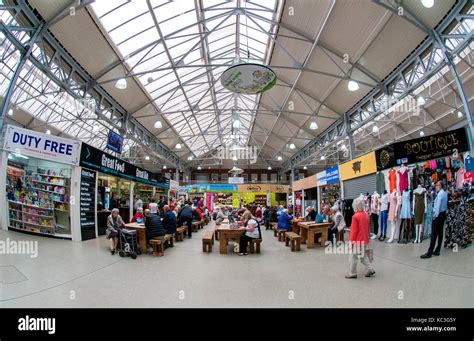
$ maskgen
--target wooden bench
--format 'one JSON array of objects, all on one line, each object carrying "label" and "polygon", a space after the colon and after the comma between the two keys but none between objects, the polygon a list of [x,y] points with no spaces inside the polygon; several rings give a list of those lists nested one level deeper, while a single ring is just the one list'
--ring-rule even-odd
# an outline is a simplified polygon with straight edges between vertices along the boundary
[{"label": "wooden bench", "polygon": [[176,241],[183,241],[184,239],[185,233],[186,235],[187,227],[185,226],[181,226],[176,229],[176,231],[175,235]]},{"label": "wooden bench", "polygon": [[195,221],[193,222],[192,223],[192,228],[193,232],[198,232],[199,227],[200,223],[201,222]]},{"label": "wooden bench", "polygon": [[301,236],[293,232],[286,232],[285,235],[285,245],[289,247],[291,242],[291,250],[292,252],[296,251],[300,251]]},{"label": "wooden bench", "polygon": [[277,237],[277,222],[271,222],[270,225],[272,230],[274,230],[274,236]]},{"label": "wooden bench", "polygon": [[164,255],[164,244],[167,243],[169,247],[174,247],[174,236],[172,235],[167,235],[162,239],[151,239],[149,242],[153,248],[153,256],[158,256],[160,257]]},{"label": "wooden bench", "polygon": [[255,253],[260,254],[260,245],[262,241],[262,239],[253,239],[250,241],[250,245],[249,249],[251,254]]},{"label": "wooden bench", "polygon": [[214,230],[207,230],[202,239],[203,251],[204,252],[212,252],[212,246],[214,243]]}]

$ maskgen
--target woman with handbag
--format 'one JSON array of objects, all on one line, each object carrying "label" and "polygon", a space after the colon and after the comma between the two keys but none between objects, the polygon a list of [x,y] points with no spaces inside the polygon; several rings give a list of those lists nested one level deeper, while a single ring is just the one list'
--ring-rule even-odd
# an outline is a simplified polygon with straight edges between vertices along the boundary
[{"label": "woman with handbag", "polygon": [[354,214],[352,218],[349,241],[351,245],[351,251],[349,259],[350,265],[350,273],[344,277],[350,279],[357,278],[357,264],[359,257],[362,263],[366,266],[367,270],[366,277],[370,277],[374,275],[375,271],[371,264],[372,252],[368,250],[369,243],[370,219],[368,215],[365,211],[365,205],[364,200],[360,198],[356,198],[353,203]]}]

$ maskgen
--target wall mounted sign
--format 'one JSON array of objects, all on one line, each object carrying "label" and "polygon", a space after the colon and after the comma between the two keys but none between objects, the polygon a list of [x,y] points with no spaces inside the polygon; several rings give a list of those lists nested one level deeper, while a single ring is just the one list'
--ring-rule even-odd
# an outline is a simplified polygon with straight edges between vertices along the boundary
[{"label": "wall mounted sign", "polygon": [[236,93],[251,94],[256,94],[261,93],[270,89],[276,84],[277,78],[275,73],[268,67],[264,65],[249,63],[235,65],[224,71],[221,77],[221,82],[224,88]]},{"label": "wall mounted sign", "polygon": [[81,142],[34,131],[10,125],[7,125],[4,144],[4,149],[12,153],[33,157],[65,164],[78,165],[81,145]]},{"label": "wall mounted sign", "polygon": [[395,153],[396,164],[399,165],[403,163],[407,164],[431,160],[445,156],[451,156],[454,152],[456,148],[458,152],[464,152],[469,150],[469,145],[465,128],[461,128],[455,130],[441,133],[412,140],[397,143],[393,145]]},{"label": "wall mounted sign", "polygon": [[96,183],[96,172],[85,169],[81,169],[80,196],[80,220],[82,241],[92,239],[96,237],[95,229],[95,225],[96,193],[95,189]]},{"label": "wall mounted sign", "polygon": [[179,181],[173,180],[169,180],[170,188],[170,190],[173,190],[178,191],[180,187],[179,185]]},{"label": "wall mounted sign", "polygon": [[382,170],[394,167],[396,164],[395,159],[395,155],[394,146],[390,145],[375,151],[376,157],[377,170]]},{"label": "wall mounted sign", "polygon": [[243,184],[244,182],[244,178],[242,177],[229,177],[228,179],[228,183],[231,184]]},{"label": "wall mounted sign", "polygon": [[356,178],[374,173],[377,171],[377,168],[375,156],[375,152],[371,152],[366,154],[347,162],[340,165],[339,167],[340,179],[343,181],[350,179]]},{"label": "wall mounted sign", "polygon": [[287,193],[288,191],[288,187],[287,185],[265,184],[247,184],[245,185],[239,185],[238,187],[238,191],[242,193],[259,193],[265,192],[265,193],[269,192],[278,193]]},{"label": "wall mounted sign", "polygon": [[336,166],[323,171],[316,174],[317,184],[318,187],[330,184],[337,183],[340,181],[339,174],[339,168],[340,167]]},{"label": "wall mounted sign", "polygon": [[80,165],[84,167],[104,173],[116,176],[149,185],[165,188],[169,188],[169,179],[161,177],[161,174],[156,174],[121,160],[115,157],[89,145],[83,143],[80,156]]}]

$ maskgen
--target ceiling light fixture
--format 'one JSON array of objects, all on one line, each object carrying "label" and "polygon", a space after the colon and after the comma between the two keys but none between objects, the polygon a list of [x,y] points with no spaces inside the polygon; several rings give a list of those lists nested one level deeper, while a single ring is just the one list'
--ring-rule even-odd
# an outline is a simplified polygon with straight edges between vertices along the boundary
[{"label": "ceiling light fixture", "polygon": [[419,133],[420,137],[426,136],[425,135],[425,134],[421,129]]},{"label": "ceiling light fixture", "polygon": [[323,154],[320,158],[320,160],[324,161],[326,158]]},{"label": "ceiling light fixture", "polygon": [[379,131],[379,127],[378,129],[377,125],[374,125],[372,129],[373,134],[374,133],[378,133]]},{"label": "ceiling light fixture", "polygon": [[237,119],[233,121],[232,127],[235,129],[239,129],[241,125],[241,124],[240,120]]},{"label": "ceiling light fixture", "polygon": [[194,159],[193,158],[192,156],[188,156],[188,160],[190,161]]},{"label": "ceiling light fixture", "polygon": [[282,157],[281,156],[277,156],[277,160],[280,161],[282,161]]},{"label": "ceiling light fixture", "polygon": [[421,96],[417,98],[417,106],[424,106],[426,103],[426,101],[424,97]]},{"label": "ceiling light fixture", "polygon": [[294,150],[296,148],[294,143],[292,143],[289,145],[289,149]]},{"label": "ceiling light fixture", "polygon": [[159,129],[161,129],[163,126],[161,121],[159,120],[157,120],[154,124],[154,128]]},{"label": "ceiling light fixture", "polygon": [[163,169],[167,170],[165,169],[167,169],[167,166],[165,165],[163,165]]},{"label": "ceiling light fixture", "polygon": [[11,116],[13,116],[13,109],[9,109],[8,111],[8,115]]},{"label": "ceiling light fixture", "polygon": [[179,143],[176,144],[176,149],[181,149],[182,147],[183,146]]},{"label": "ceiling light fixture", "polygon": [[237,157],[235,156],[233,156],[232,159],[233,161],[237,161]]},{"label": "ceiling light fixture", "polygon": [[49,135],[51,134],[51,130],[49,129],[47,129],[45,133]]},{"label": "ceiling light fixture", "polygon": [[432,8],[434,5],[434,0],[421,0],[422,5],[426,8]]},{"label": "ceiling light fixture", "polygon": [[303,169],[306,170],[309,168],[306,166],[304,166]]},{"label": "ceiling light fixture", "polygon": [[151,159],[150,158],[147,154],[145,157],[145,161],[146,159],[147,161]]},{"label": "ceiling light fixture", "polygon": [[356,81],[352,80],[349,80],[348,85],[347,87],[349,91],[355,91],[359,90],[359,85]]},{"label": "ceiling light fixture", "polygon": [[118,82],[115,83],[115,87],[118,89],[122,90],[127,88],[127,80],[124,78],[122,78],[116,81]]},{"label": "ceiling light fixture", "polygon": [[318,125],[317,122],[313,121],[312,121],[310,125],[310,129],[313,130],[314,130],[318,129]]},{"label": "ceiling light fixture", "polygon": [[460,111],[458,111],[457,116],[459,118],[461,118],[465,115]]},{"label": "ceiling light fixture", "polygon": [[201,166],[198,166],[197,169],[200,170],[202,169]]},{"label": "ceiling light fixture", "polygon": [[340,148],[342,152],[343,150],[343,152],[347,151],[347,148],[345,144],[342,144]]},{"label": "ceiling light fixture", "polygon": [[267,169],[270,171],[272,170],[272,167],[270,166],[269,165]]}]

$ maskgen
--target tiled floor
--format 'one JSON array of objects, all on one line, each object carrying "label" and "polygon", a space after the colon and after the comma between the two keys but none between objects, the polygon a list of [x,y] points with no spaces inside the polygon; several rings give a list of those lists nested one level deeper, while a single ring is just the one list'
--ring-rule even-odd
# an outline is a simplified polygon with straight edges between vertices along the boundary
[{"label": "tiled floor", "polygon": [[343,278],[348,269],[348,255],[329,255],[320,247],[310,250],[303,245],[300,252],[292,252],[273,237],[272,231],[263,231],[262,254],[239,257],[231,252],[226,255],[219,255],[219,242],[215,243],[212,254],[202,253],[201,239],[204,230],[200,230],[192,239],[177,243],[173,249],[166,250],[165,257],[139,256],[137,260],[110,255],[105,238],[83,242],[74,242],[26,235],[16,232],[0,231],[0,239],[27,240],[37,240],[39,244],[38,257],[33,259],[26,255],[0,255],[0,307],[474,307],[474,246],[455,253],[443,248],[441,256],[422,261],[419,256],[427,250],[428,243],[404,245],[377,242],[373,243],[375,257],[374,266],[377,272],[374,278],[365,278],[362,265],[358,267],[359,279],[351,280]]}]

